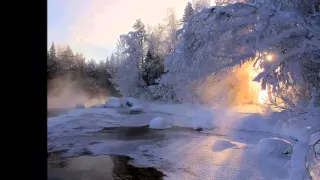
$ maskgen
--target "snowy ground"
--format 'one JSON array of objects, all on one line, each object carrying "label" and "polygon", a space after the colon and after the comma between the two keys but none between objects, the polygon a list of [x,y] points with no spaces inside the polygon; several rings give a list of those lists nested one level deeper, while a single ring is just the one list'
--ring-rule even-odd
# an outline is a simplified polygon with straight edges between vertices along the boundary
[{"label": "snowy ground", "polygon": [[[258,145],[260,140],[266,138],[281,138],[293,145],[293,151],[297,148],[295,140],[303,136],[306,131],[300,128],[297,137],[277,123],[279,118],[283,118],[286,116],[277,114],[273,116],[263,115],[258,107],[252,106],[229,108],[211,108],[198,106],[140,102],[141,107],[145,110],[142,114],[130,114],[129,108],[93,108],[75,109],[57,117],[48,118],[48,151],[63,150],[69,150],[63,155],[68,156],[77,156],[85,149],[90,151],[94,154],[119,154],[128,155],[136,159],[131,163],[137,166],[151,166],[157,168],[167,175],[164,179],[184,179],[193,180],[218,179],[255,180],[290,179],[291,168],[296,166],[298,171],[303,162],[297,158],[298,163],[292,164],[290,155],[280,152],[272,153],[266,152],[265,155]],[[148,129],[149,122],[156,117],[162,117],[168,129],[162,130]],[[192,128],[202,128],[203,132],[198,132]],[[312,130],[311,126],[306,126],[308,130]]]}]

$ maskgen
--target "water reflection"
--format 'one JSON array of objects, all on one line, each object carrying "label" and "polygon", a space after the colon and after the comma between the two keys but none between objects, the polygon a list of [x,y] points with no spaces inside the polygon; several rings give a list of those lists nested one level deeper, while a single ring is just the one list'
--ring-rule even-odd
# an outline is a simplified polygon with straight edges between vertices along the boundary
[{"label": "water reflection", "polygon": [[[82,156],[70,158],[62,159],[64,158],[56,159],[48,159],[48,179],[51,180],[139,180],[143,179],[158,180],[163,179],[163,173],[159,171],[154,168],[140,168],[127,164],[131,158],[126,156],[106,155],[102,155],[98,156]],[[62,164],[64,166],[58,166]]]}]

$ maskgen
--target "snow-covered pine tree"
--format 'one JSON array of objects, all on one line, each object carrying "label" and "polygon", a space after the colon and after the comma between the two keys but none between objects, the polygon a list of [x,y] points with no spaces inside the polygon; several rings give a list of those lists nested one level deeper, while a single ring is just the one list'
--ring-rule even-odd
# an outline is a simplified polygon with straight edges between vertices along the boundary
[{"label": "snow-covered pine tree", "polygon": [[118,65],[116,61],[116,58],[113,52],[110,57],[106,63],[107,63],[106,70],[110,75],[109,79],[108,79],[116,90],[119,91],[119,80],[117,74]]},{"label": "snow-covered pine tree", "polygon": [[194,12],[191,2],[188,2],[184,10],[183,21],[183,23],[187,23],[188,20],[190,16],[194,14]]},{"label": "snow-covered pine tree", "polygon": [[156,79],[158,79],[163,73],[163,60],[161,56],[157,54],[152,54],[152,51],[149,49],[147,52],[147,54],[144,62],[142,66],[142,78],[146,84],[146,86],[157,85]]},{"label": "snow-covered pine tree", "polygon": [[47,54],[47,78],[48,82],[53,79],[56,74],[58,70],[58,66],[56,52],[54,44],[54,42],[52,42],[52,45],[51,45],[49,50]]},{"label": "snow-covered pine tree", "polygon": [[57,56],[55,47],[54,42],[52,42],[52,46],[51,44],[48,54],[49,52],[49,58],[54,61],[56,60]]}]

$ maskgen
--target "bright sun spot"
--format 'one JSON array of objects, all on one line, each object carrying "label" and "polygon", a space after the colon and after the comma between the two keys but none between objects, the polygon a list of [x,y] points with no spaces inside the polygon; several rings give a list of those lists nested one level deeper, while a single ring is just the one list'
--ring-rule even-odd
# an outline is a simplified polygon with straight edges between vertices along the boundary
[{"label": "bright sun spot", "polygon": [[250,77],[251,84],[250,82],[251,93],[253,93],[253,96],[256,96],[256,102],[260,104],[265,104],[267,101],[268,97],[268,93],[267,89],[262,91],[260,83],[256,82],[253,82],[252,79],[258,75],[260,73],[264,71],[264,69],[262,68],[249,68],[251,69],[249,71],[251,79]]},{"label": "bright sun spot", "polygon": [[271,61],[273,60],[273,56],[269,54],[269,55],[266,56],[266,60]]},{"label": "bright sun spot", "polygon": [[268,93],[267,90],[261,90],[260,92],[259,90],[258,99],[259,104],[265,104],[265,102],[266,102],[268,97]]}]

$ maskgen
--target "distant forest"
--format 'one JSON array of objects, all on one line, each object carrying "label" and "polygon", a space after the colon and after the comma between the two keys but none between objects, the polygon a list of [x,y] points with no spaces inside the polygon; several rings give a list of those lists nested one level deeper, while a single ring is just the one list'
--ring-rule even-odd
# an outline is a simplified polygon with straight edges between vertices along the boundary
[{"label": "distant forest", "polygon": [[85,57],[80,53],[74,53],[70,46],[66,46],[65,48],[57,48],[53,42],[47,53],[47,80],[48,90],[51,90],[55,88],[54,82],[61,81],[75,82],[81,90],[92,96],[99,95],[116,95],[118,94],[109,81],[110,75],[107,70],[108,63],[108,59],[98,62],[92,59],[93,60],[86,61]]}]

